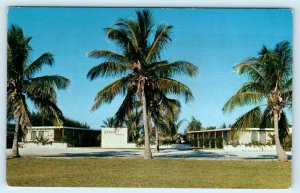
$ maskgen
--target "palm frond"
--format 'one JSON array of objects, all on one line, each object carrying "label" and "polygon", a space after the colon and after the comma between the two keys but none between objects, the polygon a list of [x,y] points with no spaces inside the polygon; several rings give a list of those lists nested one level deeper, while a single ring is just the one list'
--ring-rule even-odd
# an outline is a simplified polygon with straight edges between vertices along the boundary
[{"label": "palm frond", "polygon": [[244,74],[248,75],[252,80],[256,82],[259,81],[265,80],[265,74],[264,74],[260,71],[259,70],[260,66],[262,65],[262,61],[256,58],[252,58],[247,60],[246,61],[239,64],[235,66],[235,69],[239,75]]},{"label": "palm frond", "polygon": [[47,76],[42,76],[30,79],[30,84],[42,84],[43,86],[52,87],[56,87],[58,89],[66,89],[70,84],[70,80],[62,76],[58,75],[45,75]]},{"label": "palm frond", "polygon": [[23,131],[26,132],[26,128],[31,125],[30,120],[30,113],[27,106],[25,96],[21,94],[22,95],[9,95],[8,98],[8,110],[10,110],[15,120],[18,120],[18,123],[15,124],[20,124]]},{"label": "palm frond", "polygon": [[125,51],[127,50],[128,49],[126,48],[131,46],[129,37],[127,35],[127,31],[124,29],[107,28],[104,29],[106,33],[108,38],[113,41],[118,45]]},{"label": "palm frond", "polygon": [[197,66],[189,62],[185,61],[178,61],[171,63],[169,63],[166,61],[159,63],[154,63],[154,65],[151,65],[149,70],[151,70],[155,72],[161,76],[167,77],[171,77],[175,75],[186,75],[191,77],[197,75],[199,70]]},{"label": "palm frond", "polygon": [[35,72],[39,71],[43,66],[43,65],[47,65],[52,66],[54,62],[53,54],[49,53],[51,52],[47,52],[43,54],[33,62],[25,69],[24,74],[27,76],[31,77],[33,76]]},{"label": "palm frond", "polygon": [[180,82],[173,79],[160,77],[162,78],[160,78],[157,80],[156,85],[159,90],[166,94],[173,94],[179,96],[183,96],[186,102],[190,101],[194,99],[192,92],[189,88],[189,87],[184,84],[180,83]]},{"label": "palm frond", "polygon": [[43,98],[36,97],[35,99],[34,97],[34,103],[39,110],[43,113],[43,115],[49,118],[49,120],[51,120],[59,125],[63,125],[63,118],[64,120],[63,114],[59,107],[57,106],[56,101],[53,101],[50,97],[48,100]]},{"label": "palm frond", "polygon": [[237,119],[237,121],[232,125],[232,129],[237,132],[250,127],[254,127],[255,125],[259,125],[261,122],[262,113],[260,109],[260,107],[255,107]]},{"label": "palm frond", "polygon": [[94,100],[94,102],[92,106],[92,110],[96,110],[99,106],[105,103],[110,103],[114,98],[116,96],[119,94],[125,94],[127,91],[128,82],[128,78],[127,77],[123,77],[125,78],[122,78],[113,82],[102,89],[98,92]]},{"label": "palm frond", "polygon": [[104,62],[90,69],[88,73],[87,74],[87,78],[90,78],[88,79],[93,80],[98,77],[115,77],[116,75],[120,75],[124,74],[130,69],[129,66],[126,65],[122,63],[108,62]]},{"label": "palm frond", "polygon": [[238,92],[228,100],[225,104],[222,110],[222,111],[226,112],[227,111],[233,111],[236,107],[240,106],[244,106],[250,104],[256,104],[262,101],[264,96],[262,93],[254,92]]},{"label": "palm frond", "polygon": [[282,67],[281,72],[283,74],[284,74],[289,77],[291,75],[292,69],[292,64],[293,60],[292,49],[289,42],[285,41],[283,41],[276,44],[274,51],[277,55],[277,59],[278,58],[280,62],[280,66]]},{"label": "palm frond", "polygon": [[283,112],[282,111],[280,118],[279,123],[278,121],[279,133],[279,138],[281,139],[281,143],[282,142],[284,138],[288,135],[289,131],[289,125],[287,117],[285,113]]},{"label": "palm frond", "polygon": [[125,97],[125,98],[117,111],[115,115],[116,124],[117,126],[121,125],[125,120],[127,114],[135,108],[135,90],[133,89],[129,89]]},{"label": "palm frond", "polygon": [[286,82],[283,87],[281,96],[283,100],[285,103],[285,105],[290,107],[291,108],[292,108],[293,96],[292,80],[292,78],[291,78],[287,81]]},{"label": "palm frond", "polygon": [[115,128],[116,126],[116,122],[115,124],[116,121],[114,117],[107,117],[106,119],[101,122],[103,123],[100,127],[106,128],[105,127]]},{"label": "palm frond", "polygon": [[55,88],[60,89],[64,89],[68,87],[70,83],[70,81],[66,78],[61,76],[55,75],[52,76],[44,76],[33,78],[29,80],[25,80],[23,81],[23,85],[24,93],[25,93],[34,101],[36,97],[41,98],[45,98],[43,99],[47,100],[47,98],[52,98],[53,101],[57,100],[56,99],[56,92]]},{"label": "palm frond", "polygon": [[160,53],[163,48],[165,48],[168,43],[171,42],[170,34],[173,27],[172,25],[167,26],[163,24],[161,24],[157,27],[155,35],[154,40],[151,45],[149,49],[148,53],[145,60],[146,60],[146,62],[152,61],[153,59],[158,58]]},{"label": "palm frond", "polygon": [[33,81],[32,82],[28,81],[24,81],[23,89],[27,96],[33,101],[34,101],[36,97],[41,98],[47,99],[48,98],[52,98],[52,100],[56,101],[56,92],[53,86],[48,84],[47,82]]},{"label": "palm frond", "polygon": [[260,126],[260,129],[270,128],[274,127],[273,118],[271,112],[270,114],[271,110],[270,107],[267,107],[262,114],[261,122],[259,128]]},{"label": "palm frond", "polygon": [[285,82],[283,90],[292,90],[292,85],[293,79],[291,78],[289,79]]},{"label": "palm frond", "polygon": [[22,28],[18,26],[12,25],[8,31],[7,39],[8,47],[8,56],[7,60],[8,66],[8,79],[12,78],[13,79],[18,79],[19,75],[23,76],[24,72],[24,68],[26,64],[28,61],[28,57],[31,50],[31,48],[29,44],[29,42],[31,39],[31,37],[26,37],[23,32]]},{"label": "palm frond", "polygon": [[148,10],[143,10],[141,11],[137,11],[136,13],[138,18],[139,34],[139,44],[144,54],[145,53],[146,53],[148,46],[148,39],[150,35],[153,25],[153,20],[151,12]]},{"label": "palm frond", "polygon": [[122,55],[118,53],[112,51],[106,50],[94,50],[90,52],[86,55],[89,57],[95,58],[99,59],[97,58],[103,58],[107,59],[107,60],[112,62],[121,63],[125,61],[125,57]]},{"label": "palm frond", "polygon": [[268,92],[265,89],[265,85],[261,82],[245,82],[242,86],[238,91],[238,93],[248,92],[263,93],[261,94]]}]

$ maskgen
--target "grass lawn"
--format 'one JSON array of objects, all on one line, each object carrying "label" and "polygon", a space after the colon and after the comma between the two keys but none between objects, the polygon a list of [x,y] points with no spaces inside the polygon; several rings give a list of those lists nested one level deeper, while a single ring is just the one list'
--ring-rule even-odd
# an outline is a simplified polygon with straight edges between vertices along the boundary
[{"label": "grass lawn", "polygon": [[289,188],[291,185],[291,162],[283,163],[275,161],[259,161],[199,160],[177,159],[162,159],[146,160],[135,158],[77,158],[73,159],[39,158],[27,158],[11,159],[7,160],[7,181],[10,186],[51,186],[74,187],[152,187],[171,188],[169,187],[182,188],[194,187],[201,188]]}]

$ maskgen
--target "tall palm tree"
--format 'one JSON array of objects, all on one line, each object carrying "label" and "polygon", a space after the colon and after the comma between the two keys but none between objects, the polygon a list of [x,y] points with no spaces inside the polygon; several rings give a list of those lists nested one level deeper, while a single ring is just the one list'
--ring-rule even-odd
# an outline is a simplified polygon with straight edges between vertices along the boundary
[{"label": "tall palm tree", "polygon": [[[258,105],[239,118],[237,120],[232,127],[233,129],[238,130],[248,127],[254,124],[259,124],[261,128],[265,128],[267,124],[271,122],[274,126],[274,132],[277,154],[279,161],[287,161],[287,156],[280,143],[280,133],[287,133],[288,128],[288,124],[287,118],[284,112],[284,107],[292,107],[292,49],[289,42],[284,41],[277,44],[273,50],[269,49],[264,46],[259,53],[257,57],[250,58],[234,67],[239,74],[248,76],[249,82],[244,83],[242,87],[238,90],[236,94],[231,97],[223,107],[223,111],[232,111],[235,107],[251,104]],[[262,113],[261,109],[262,106],[266,107]],[[267,104],[262,105],[264,100]]]},{"label": "tall palm tree", "polygon": [[165,99],[167,94],[183,95],[186,101],[192,100],[193,96],[191,90],[185,85],[171,78],[175,75],[182,74],[190,76],[195,76],[198,72],[197,66],[185,61],[169,62],[160,60],[160,53],[171,40],[170,33],[173,27],[162,24],[159,24],[156,29],[152,41],[150,40],[154,25],[150,11],[146,10],[136,12],[137,16],[137,20],[131,19],[119,19],[113,27],[105,29],[108,38],[117,44],[121,50],[121,53],[105,50],[96,50],[89,52],[88,57],[101,58],[106,60],[88,71],[87,77],[92,80],[98,77],[114,77],[118,75],[123,77],[111,83],[99,91],[96,96],[91,110],[94,110],[104,103],[109,103],[119,94],[125,95],[125,99],[116,113],[117,119],[121,121],[125,118],[126,113],[132,109],[134,101],[140,101],[142,105],[145,141],[144,154],[144,159],[151,159],[152,155],[150,147],[149,130],[148,125],[149,115],[148,107],[150,105],[146,99],[155,93],[160,99]]},{"label": "tall palm tree", "polygon": [[69,80],[61,76],[56,75],[52,76],[45,76],[35,77],[35,75],[44,65],[48,65],[52,66],[54,62],[53,56],[51,53],[47,52],[43,54],[30,64],[29,61],[29,55],[31,50],[32,50],[29,44],[31,37],[26,37],[20,27],[12,25],[8,32],[8,46],[7,51],[8,55],[7,62],[8,67],[7,90],[8,111],[7,112],[8,120],[15,120],[15,128],[13,144],[11,157],[19,157],[18,142],[18,134],[21,130],[26,132],[26,128],[31,125],[30,120],[30,113],[27,104],[26,99],[28,99],[34,103],[36,108],[46,115],[50,118],[58,120],[61,120],[62,116],[61,110],[57,107],[56,100],[56,93],[55,89],[65,89],[69,84]]}]

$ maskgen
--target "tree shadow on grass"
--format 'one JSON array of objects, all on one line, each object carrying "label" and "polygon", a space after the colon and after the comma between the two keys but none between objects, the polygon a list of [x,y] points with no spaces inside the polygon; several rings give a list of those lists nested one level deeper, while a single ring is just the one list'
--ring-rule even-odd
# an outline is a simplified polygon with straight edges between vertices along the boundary
[{"label": "tree shadow on grass", "polygon": [[[273,154],[254,154],[252,152],[248,154],[243,152],[242,156],[238,154],[242,152],[216,152],[212,151],[192,150],[185,150],[187,151],[179,150],[162,150],[159,152],[153,152],[153,158],[171,158],[198,159],[196,158],[203,159],[213,159],[228,160],[232,159],[239,160],[276,160],[277,158],[276,154],[272,153]],[[54,155],[41,155],[37,157],[52,158],[94,158],[92,157],[99,158],[115,157],[118,158],[143,158],[143,150],[138,151],[126,150],[106,150],[108,151],[90,152],[66,153],[62,153]],[[292,159],[292,155],[288,155],[288,159],[290,160]]]},{"label": "tree shadow on grass", "polygon": [[[263,160],[261,159],[266,160],[277,160],[277,158],[278,160],[277,155],[260,155],[256,157],[250,157],[244,158],[242,159],[249,160]],[[288,155],[288,160],[292,161],[290,160],[292,160],[292,155]]]},{"label": "tree shadow on grass", "polygon": [[[195,150],[182,153],[179,151],[171,151],[165,150],[167,151],[162,151],[155,156],[155,157],[162,158],[192,158],[209,159],[213,159],[228,160],[232,159],[239,160],[277,160],[277,156],[276,153],[262,154],[258,153],[257,155],[255,152],[249,152],[249,155],[245,152],[219,152],[209,151]],[[290,160],[292,159],[292,155],[288,155],[288,159]]]},{"label": "tree shadow on grass", "polygon": [[212,159],[221,158],[232,157],[236,157],[237,155],[232,154],[228,153],[224,154],[225,153],[219,154],[221,153],[203,151],[199,150],[194,150],[192,151],[191,151],[183,153],[179,151],[165,151],[167,152],[162,151],[157,155],[155,155],[155,157],[162,158],[208,158]]},{"label": "tree shadow on grass", "polygon": [[75,153],[63,153],[55,155],[50,155],[38,156],[41,157],[53,158],[58,157],[72,158],[81,157],[87,158],[96,157],[142,157],[142,154],[138,153],[139,152],[129,151],[106,151],[104,152],[93,152]]}]

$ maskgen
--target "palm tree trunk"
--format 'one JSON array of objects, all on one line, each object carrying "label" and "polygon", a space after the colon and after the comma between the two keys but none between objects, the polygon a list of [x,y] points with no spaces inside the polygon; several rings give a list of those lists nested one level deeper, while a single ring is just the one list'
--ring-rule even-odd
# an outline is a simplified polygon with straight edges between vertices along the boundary
[{"label": "palm tree trunk", "polygon": [[142,89],[141,94],[142,103],[143,107],[143,114],[144,130],[144,135],[145,139],[144,148],[144,159],[152,159],[152,154],[150,146],[150,140],[148,124],[147,111],[146,103],[146,99],[144,89]]},{"label": "palm tree trunk", "polygon": [[11,155],[12,158],[19,157],[20,157],[18,145],[18,136],[20,124],[19,123],[19,117],[16,122],[14,135],[13,142],[12,150]]},{"label": "palm tree trunk", "polygon": [[279,115],[279,113],[276,109],[274,112],[274,132],[275,140],[276,150],[278,158],[278,160],[284,162],[288,161],[287,156],[287,155],[283,149],[280,143],[279,137],[279,133],[278,129],[279,130],[278,126],[279,118],[278,119]]}]

